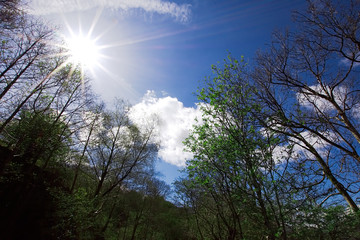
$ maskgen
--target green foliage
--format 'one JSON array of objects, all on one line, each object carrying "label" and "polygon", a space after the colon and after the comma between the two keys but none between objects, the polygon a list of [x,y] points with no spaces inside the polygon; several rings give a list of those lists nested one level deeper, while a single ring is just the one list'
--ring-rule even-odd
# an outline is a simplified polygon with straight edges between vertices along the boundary
[{"label": "green foliage", "polygon": [[[22,239],[26,238],[47,239],[55,239],[57,233],[52,231],[52,227],[56,224],[57,220],[54,216],[57,211],[57,199],[50,193],[56,188],[62,189],[63,181],[61,173],[56,170],[48,171],[40,168],[23,160],[22,157],[16,157],[8,166],[0,179],[0,225],[1,231],[0,235],[1,239]],[[1,161],[5,160],[0,158]]]},{"label": "green foliage", "polygon": [[[194,159],[187,162],[187,172],[193,187],[211,193],[197,213],[207,220],[208,230],[212,229],[214,236],[227,236],[232,239],[256,235],[274,235],[276,230],[270,221],[275,221],[274,209],[270,209],[273,200],[264,198],[263,195],[268,194],[268,188],[273,183],[270,172],[273,167],[270,146],[275,145],[278,141],[273,135],[267,136],[261,133],[262,126],[257,120],[262,108],[256,98],[256,89],[247,82],[246,65],[243,60],[238,61],[229,56],[222,67],[212,66],[215,76],[211,79],[205,79],[205,86],[198,93],[198,99],[203,102],[202,107],[203,115],[202,124],[195,126],[192,133],[184,143],[188,150],[194,153]],[[216,224],[222,224],[223,228],[215,228]],[[265,225],[256,224],[260,222]],[[258,225],[257,229],[253,228]]]},{"label": "green foliage", "polygon": [[188,236],[184,227],[185,220],[180,209],[160,197],[144,196],[136,192],[132,191],[123,193],[120,197],[121,206],[119,206],[117,211],[121,214],[122,220],[115,232],[126,237],[123,239],[131,239],[134,235],[134,239],[188,239]]},{"label": "green foliage", "polygon": [[42,112],[36,113],[28,111],[22,111],[19,116],[19,120],[17,122],[13,122],[7,129],[8,137],[8,145],[13,149],[16,154],[23,156],[23,158],[34,163],[38,162],[44,164],[51,159],[62,158],[68,151],[68,146],[70,139],[68,138],[69,134],[69,130],[64,122],[57,120],[55,116],[51,113],[44,113]]},{"label": "green foliage", "polygon": [[57,238],[66,239],[94,239],[91,231],[97,224],[94,220],[93,214],[95,210],[93,201],[89,197],[87,192],[84,189],[80,188],[73,194],[70,194],[59,189],[54,189],[50,192],[57,203],[57,207],[54,213],[54,217],[56,220],[56,224],[52,227],[52,231],[56,234]]},{"label": "green foliage", "polygon": [[316,207],[312,207],[298,211],[296,218],[292,222],[293,226],[293,230],[290,234],[291,237],[295,239],[358,239],[360,236],[360,221],[359,214],[351,212],[349,209],[342,206],[335,206],[327,208]]},{"label": "green foliage", "polygon": [[[324,194],[319,191],[319,184],[309,185],[309,162],[289,160],[293,151],[294,145],[287,142],[287,138],[275,133],[272,129],[268,129],[262,116],[268,116],[267,107],[262,101],[254,84],[248,81],[248,75],[246,71],[246,64],[242,61],[235,61],[230,55],[222,66],[212,66],[214,76],[205,80],[202,88],[198,92],[198,99],[202,102],[201,107],[203,113],[202,118],[193,129],[190,135],[184,142],[186,149],[194,154],[194,158],[188,161],[186,168],[187,178],[177,184],[178,194],[184,199],[182,203],[193,210],[192,216],[194,224],[193,231],[198,233],[199,238],[210,239],[262,239],[266,237],[270,239],[323,239],[349,239],[358,237],[359,220],[357,215],[347,213],[341,205],[331,208],[325,208],[317,207],[316,200],[319,195]],[[283,162],[278,162],[278,153],[275,149],[284,149],[280,158]]]}]

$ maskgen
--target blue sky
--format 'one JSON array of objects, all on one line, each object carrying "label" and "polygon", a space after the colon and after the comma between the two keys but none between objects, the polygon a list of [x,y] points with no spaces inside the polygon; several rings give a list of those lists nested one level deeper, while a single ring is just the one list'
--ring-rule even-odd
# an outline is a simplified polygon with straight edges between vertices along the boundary
[{"label": "blue sky", "polygon": [[159,171],[164,175],[163,179],[170,183],[179,175],[178,170],[191,155],[182,152],[181,141],[186,137],[195,117],[200,116],[194,93],[202,79],[211,74],[211,64],[215,64],[225,58],[229,51],[236,59],[243,55],[247,61],[251,62],[257,50],[266,48],[270,41],[272,32],[277,29],[283,30],[292,25],[291,10],[304,10],[307,1],[301,0],[141,0],[66,0],[60,1],[50,0],[32,0],[29,5],[33,14],[38,15],[60,26],[59,35],[68,36],[71,31],[75,34],[80,32],[87,33],[91,30],[91,37],[95,39],[98,46],[102,46],[99,65],[87,72],[92,79],[93,88],[108,104],[115,98],[127,99],[133,104],[133,118],[155,113],[159,116],[158,138],[161,142],[159,156],[162,160],[157,165]]}]

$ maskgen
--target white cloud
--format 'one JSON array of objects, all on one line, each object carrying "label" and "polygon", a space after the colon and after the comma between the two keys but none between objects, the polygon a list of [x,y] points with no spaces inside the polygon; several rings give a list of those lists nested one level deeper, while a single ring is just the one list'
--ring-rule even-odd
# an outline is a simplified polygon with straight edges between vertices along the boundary
[{"label": "white cloud", "polygon": [[89,126],[85,128],[81,128],[79,136],[78,135],[79,139],[84,145],[88,138],[90,133],[90,129],[92,128],[90,138],[90,144],[94,143],[95,144],[98,140],[97,134],[103,130],[104,128],[102,122],[103,124],[103,117],[99,114],[94,114],[96,113],[89,111],[87,111],[83,113],[83,120],[81,120]]},{"label": "white cloud", "polygon": [[[309,151],[306,148],[305,144],[300,140],[294,137],[289,137],[292,147],[288,144],[275,146],[272,153],[273,159],[276,164],[280,164],[288,160],[293,161],[299,158],[306,156],[308,159],[313,157]],[[315,148],[319,155],[325,158],[329,152],[330,144],[324,140],[320,137],[308,131],[304,131],[299,134],[301,138],[302,138]],[[318,133],[333,142],[339,143],[339,140],[335,133],[330,130],[326,132],[320,132]],[[274,133],[268,129],[262,128],[259,132],[264,136],[268,136]],[[281,131],[282,127],[279,126],[275,123],[272,124],[272,129],[277,129]]]},{"label": "white cloud", "polygon": [[[313,134],[308,131],[303,131],[305,132],[300,133],[301,137],[307,141],[310,145],[314,147],[321,156],[324,157],[328,154],[328,150],[327,148],[331,145],[329,143],[322,139],[320,137]],[[292,139],[293,142],[298,144],[293,148],[294,152],[298,154],[305,153],[303,147],[302,148],[303,143],[296,139]],[[330,132],[320,132],[320,134],[329,139],[332,141],[337,142],[336,137],[333,132],[329,131]]]},{"label": "white cloud", "polygon": [[[300,104],[305,107],[313,110],[315,105],[320,111],[324,112],[334,110],[334,106],[327,100],[317,95],[315,95],[309,91],[305,89],[304,89],[302,93],[298,93],[297,95],[297,99]],[[336,101],[338,105],[342,106],[348,94],[348,89],[344,87],[339,87],[332,91],[333,92],[335,100]],[[327,95],[327,94],[331,92],[330,88],[327,86],[325,86],[325,91],[322,86],[318,85],[313,85],[315,86],[310,86],[310,88],[319,94]]]},{"label": "white cloud", "polygon": [[[357,92],[357,88],[353,90],[343,86],[338,86],[340,87],[335,88],[332,93],[336,102],[340,107],[350,109],[351,116],[355,118],[360,119],[360,102],[358,98],[358,95],[354,95],[355,92]],[[307,90],[303,90],[303,92],[297,94],[297,100],[299,104],[309,109],[315,110],[316,105],[317,110],[326,113],[335,110],[334,105],[329,101],[314,94]],[[325,90],[319,85],[310,86],[311,89],[320,94],[326,95],[331,92],[330,88],[327,86],[325,86]]]},{"label": "white cloud", "polygon": [[157,132],[156,140],[160,142],[159,157],[163,159],[164,161],[177,166],[185,166],[186,159],[191,159],[193,155],[188,152],[184,152],[183,142],[188,135],[190,130],[195,123],[195,119],[201,119],[201,114],[200,107],[198,106],[194,108],[190,107],[184,107],[183,103],[177,99],[169,96],[160,98],[157,97],[153,91],[148,91],[141,102],[133,106],[130,110],[129,117],[140,126],[145,124],[145,119],[149,117],[152,118],[157,117],[158,124],[156,126],[156,134]]},{"label": "white cloud", "polygon": [[[347,58],[342,58],[340,61],[340,65],[344,65],[346,67],[350,67],[352,65],[354,67],[359,67],[360,65],[360,52],[355,53],[349,52],[345,54],[351,58],[353,58],[354,61],[352,61]],[[353,55],[353,54],[355,54],[354,58]]]},{"label": "white cloud", "polygon": [[67,12],[88,10],[93,8],[100,7],[116,10],[140,9],[146,12],[153,13],[169,15],[175,18],[180,21],[188,21],[190,13],[190,4],[184,4],[180,5],[172,2],[160,0],[32,0],[29,5],[31,13],[37,15],[45,15],[55,13],[63,13]]},{"label": "white cloud", "polygon": [[[290,141],[295,145],[289,149],[289,145],[276,146],[273,151],[273,157],[277,165],[278,164],[282,163],[286,160],[294,161],[299,158],[305,157],[310,159],[314,157],[307,149],[306,151],[305,145],[301,140],[290,137]],[[324,140],[317,136],[307,131],[303,131],[305,132],[300,133],[301,137],[305,139],[311,146],[313,146],[318,153],[321,157],[326,158],[329,152],[329,146],[331,145]],[[336,142],[337,140],[335,134],[329,131],[330,132],[323,132],[319,134],[321,134],[332,141]]]},{"label": "white cloud", "polygon": [[352,112],[351,112],[354,117],[358,119],[360,119],[360,103],[359,103],[357,104],[356,104],[352,110]]}]

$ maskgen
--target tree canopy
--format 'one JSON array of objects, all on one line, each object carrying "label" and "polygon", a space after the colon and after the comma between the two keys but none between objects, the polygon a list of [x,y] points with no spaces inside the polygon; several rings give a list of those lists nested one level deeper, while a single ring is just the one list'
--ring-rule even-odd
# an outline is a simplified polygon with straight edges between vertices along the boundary
[{"label": "tree canopy", "polygon": [[360,1],[338,2],[323,0],[315,2],[310,2],[306,13],[295,12],[297,31],[275,32],[272,43],[267,50],[258,53],[252,66],[247,65],[242,59],[236,60],[230,55],[222,65],[213,66],[213,76],[205,80],[197,93],[204,115],[185,142],[187,150],[194,154],[194,159],[187,162],[187,177],[177,183],[183,205],[193,209],[200,239],[264,239],[291,239],[324,237],[329,239],[356,238],[359,234],[359,168],[358,153],[360,148],[359,133],[359,94],[358,70],[360,7]]}]

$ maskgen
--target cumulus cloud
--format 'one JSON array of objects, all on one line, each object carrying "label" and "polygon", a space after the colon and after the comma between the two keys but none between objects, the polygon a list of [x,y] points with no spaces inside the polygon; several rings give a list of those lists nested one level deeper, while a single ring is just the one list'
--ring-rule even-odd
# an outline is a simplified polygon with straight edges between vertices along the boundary
[{"label": "cumulus cloud", "polygon": [[[322,98],[317,95],[312,94],[311,92],[307,90],[303,90],[303,92],[297,94],[297,99],[299,103],[303,106],[308,108],[311,109],[315,106],[321,111],[325,112],[327,111],[334,110],[334,106],[331,104],[326,100]],[[348,89],[344,87],[337,87],[333,92],[336,103],[341,106],[344,102],[348,94]],[[327,95],[327,92],[331,92],[330,88],[328,87],[327,86],[325,91],[322,86],[318,85],[313,85],[315,86],[310,86],[311,89],[320,94]]]},{"label": "cumulus cloud", "polygon": [[[341,86],[334,89],[332,93],[336,102],[340,107],[344,108],[345,105],[350,112],[351,116],[360,119],[360,107],[359,94],[357,93],[357,89],[353,90],[346,87]],[[309,109],[314,110],[316,105],[317,110],[324,113],[335,110],[334,105],[327,100],[316,95],[307,90],[303,90],[303,92],[297,94],[297,101],[303,106]],[[330,88],[327,86],[325,86],[325,89],[319,85],[310,86],[311,89],[320,94],[326,95],[331,92]]]},{"label": "cumulus cloud", "polygon": [[[331,145],[329,143],[320,138],[320,137],[313,134],[308,131],[305,131],[299,134],[309,143],[309,144],[313,146],[322,157],[326,156],[328,152],[327,148]],[[303,145],[300,141],[296,139],[292,139],[293,142],[298,144],[294,147],[294,152],[299,153],[297,154],[304,153],[304,150],[302,146]],[[337,142],[337,140],[336,136],[333,132],[330,131],[326,132],[321,132],[319,133],[332,141]]]},{"label": "cumulus cloud", "polygon": [[358,104],[356,104],[352,110],[352,113],[354,117],[360,120],[360,103]]},{"label": "cumulus cloud", "polygon": [[184,4],[180,5],[172,2],[160,0],[34,0],[29,4],[31,13],[37,15],[45,15],[55,13],[60,13],[76,11],[81,11],[91,9],[97,7],[101,7],[110,9],[119,10],[140,9],[146,12],[153,13],[169,15],[175,18],[180,21],[187,21],[189,17],[190,13],[190,4]]},{"label": "cumulus cloud", "polygon": [[164,161],[177,166],[185,166],[186,159],[190,159],[194,156],[190,153],[184,151],[183,142],[188,135],[192,127],[196,122],[195,119],[201,119],[201,112],[199,106],[194,107],[184,107],[183,103],[176,98],[168,96],[159,98],[153,91],[148,91],[143,98],[141,102],[135,105],[130,109],[129,116],[134,122],[141,126],[145,125],[148,123],[146,119],[157,119],[155,140],[160,142],[159,157],[164,160]]},{"label": "cumulus cloud", "polygon": [[[314,157],[306,148],[303,142],[298,139],[291,137],[290,140],[294,145],[289,149],[290,145],[280,145],[275,147],[273,151],[273,158],[276,164],[280,164],[288,160],[293,161],[297,159],[305,157],[310,159]],[[308,131],[303,131],[305,132],[300,133],[301,137],[305,139],[308,143],[314,147],[321,157],[326,158],[330,150],[330,144],[324,140]],[[330,132],[321,132],[321,134],[332,141],[337,142],[336,136],[333,132],[329,131]]]}]

